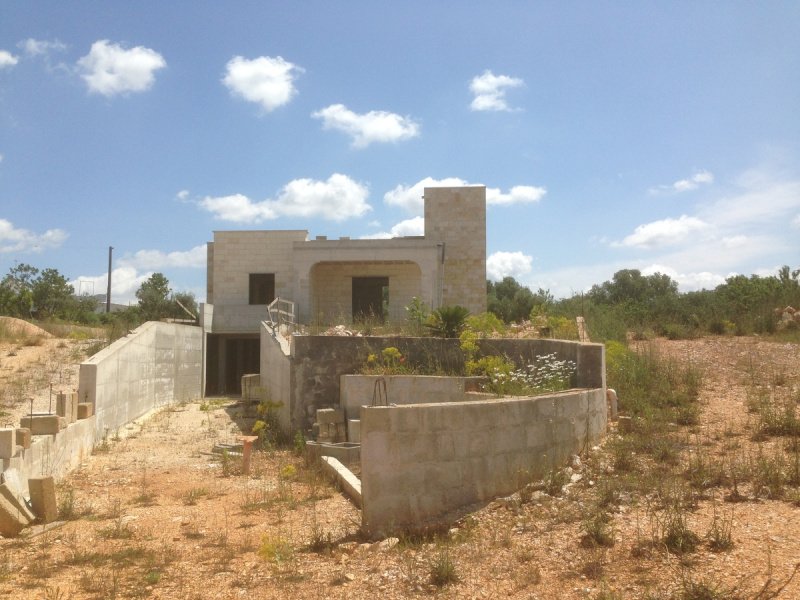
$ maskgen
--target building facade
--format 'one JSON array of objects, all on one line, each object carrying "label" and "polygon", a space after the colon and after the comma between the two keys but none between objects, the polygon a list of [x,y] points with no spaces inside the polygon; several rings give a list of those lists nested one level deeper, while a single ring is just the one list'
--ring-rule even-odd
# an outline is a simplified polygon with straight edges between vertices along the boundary
[{"label": "building facade", "polygon": [[485,186],[424,189],[425,227],[423,236],[361,240],[345,238],[330,240],[322,235],[310,241],[307,231],[215,231],[213,241],[208,243],[207,303],[201,307],[201,322],[205,336],[205,393],[238,393],[242,374],[259,372],[259,326],[267,317],[267,306],[277,297],[294,303],[298,322],[304,324],[339,324],[369,319],[377,321],[400,322],[406,319],[405,308],[415,296],[434,309],[442,306],[460,304],[475,314],[486,311],[486,211]]}]

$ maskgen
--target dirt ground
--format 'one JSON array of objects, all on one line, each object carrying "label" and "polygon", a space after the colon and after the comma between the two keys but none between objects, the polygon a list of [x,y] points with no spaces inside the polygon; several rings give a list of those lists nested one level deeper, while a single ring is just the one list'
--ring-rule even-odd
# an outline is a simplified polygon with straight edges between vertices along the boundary
[{"label": "dirt ground", "polygon": [[[582,542],[587,517],[598,491],[612,475],[607,443],[590,451],[570,471],[573,480],[558,498],[539,490],[495,501],[475,511],[438,537],[367,543],[358,536],[360,513],[339,491],[291,451],[258,452],[250,475],[242,475],[238,456],[212,454],[213,445],[235,441],[248,426],[235,400],[213,399],[173,406],[142,423],[132,425],[100,445],[84,465],[59,485],[58,498],[66,523],[35,537],[0,540],[0,596],[11,598],[145,598],[182,599],[233,598],[399,598],[433,596],[445,598],[666,598],[702,581],[710,589],[735,589],[739,597],[767,598],[790,578],[800,557],[800,509],[793,501],[750,497],[743,486],[744,502],[726,503],[719,487],[697,497],[687,525],[701,537],[697,551],[678,556],[647,540],[653,539],[654,519],[649,497],[623,496],[612,512],[613,547],[590,547]],[[781,441],[752,442],[754,419],[747,402],[759,385],[798,398],[800,345],[767,342],[754,338],[712,337],[690,341],[654,341],[653,349],[704,369],[700,424],[680,430],[686,441],[686,461],[697,455],[720,460],[745,460],[759,452],[772,452]],[[78,352],[70,340],[61,348],[57,339],[22,350],[0,346],[2,385],[29,372],[20,362],[9,368],[7,352],[41,354],[30,369],[73,374],[72,365],[53,370],[45,358],[58,351]],[[734,545],[728,550],[712,552],[707,536],[714,523],[729,523]],[[778,593],[777,598],[800,598],[800,575]],[[5,411],[14,412],[7,394]],[[722,595],[685,597],[726,598]]]}]

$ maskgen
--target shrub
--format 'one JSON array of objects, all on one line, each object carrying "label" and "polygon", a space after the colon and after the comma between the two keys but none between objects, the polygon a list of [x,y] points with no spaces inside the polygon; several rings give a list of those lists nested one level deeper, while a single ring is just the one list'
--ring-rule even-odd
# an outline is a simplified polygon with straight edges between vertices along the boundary
[{"label": "shrub", "polygon": [[466,319],[469,315],[469,311],[465,307],[458,305],[440,307],[431,313],[425,325],[430,330],[431,334],[437,337],[453,338],[458,337],[465,326]]}]

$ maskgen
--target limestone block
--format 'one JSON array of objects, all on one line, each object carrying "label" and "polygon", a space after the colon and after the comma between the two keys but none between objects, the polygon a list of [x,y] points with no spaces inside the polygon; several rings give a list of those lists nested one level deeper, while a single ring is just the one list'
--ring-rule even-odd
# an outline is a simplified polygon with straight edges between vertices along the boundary
[{"label": "limestone block", "polygon": [[349,419],[348,422],[348,428],[347,441],[354,443],[360,443],[360,419]]},{"label": "limestone block", "polygon": [[77,406],[77,416],[78,420],[82,420],[91,417],[93,414],[93,403],[79,403]]},{"label": "limestone block", "polygon": [[49,415],[36,415],[23,417],[20,422],[20,427],[30,429],[32,435],[42,435],[57,434],[61,428],[61,421],[62,417],[47,414]]},{"label": "limestone block", "polygon": [[0,497],[4,497],[18,512],[20,516],[20,520],[27,521],[27,525],[35,520],[35,515],[28,506],[19,490],[13,488],[10,482],[7,481],[0,484]]},{"label": "limestone block", "polygon": [[72,409],[72,418],[70,422],[74,422],[78,420],[78,408],[79,400],[77,392],[74,391],[69,393]]},{"label": "limestone block", "polygon": [[74,398],[72,394],[62,393],[57,393],[56,402],[56,414],[61,417],[66,419],[68,423],[74,422],[73,415],[73,402]]},{"label": "limestone block", "polygon": [[20,446],[25,449],[30,448],[31,442],[31,430],[28,428],[20,427],[16,429],[16,444]]},{"label": "limestone block", "polygon": [[344,410],[341,408],[334,409],[330,408],[328,409],[318,409],[316,414],[317,416],[316,421],[321,424],[345,423]]},{"label": "limestone block", "polygon": [[32,508],[39,521],[44,523],[48,523],[56,520],[58,514],[56,502],[54,478],[50,476],[48,477],[29,478],[28,483]]},{"label": "limestone block", "polygon": [[0,533],[5,537],[16,537],[20,532],[28,523],[24,516],[4,497],[0,495]]},{"label": "limestone block", "polygon": [[2,428],[0,431],[0,459],[10,459],[14,454],[16,450],[16,437],[15,430],[11,428]]}]

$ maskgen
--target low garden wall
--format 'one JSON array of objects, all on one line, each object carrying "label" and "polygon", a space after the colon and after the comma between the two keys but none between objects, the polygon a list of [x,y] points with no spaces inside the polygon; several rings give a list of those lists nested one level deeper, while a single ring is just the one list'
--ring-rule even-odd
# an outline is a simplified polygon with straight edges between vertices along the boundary
[{"label": "low garden wall", "polygon": [[361,406],[371,406],[376,393],[376,383],[378,383],[378,392],[382,395],[384,390],[379,380],[385,382],[385,396],[382,404],[403,405],[425,403],[438,403],[464,401],[467,391],[476,390],[480,377],[390,375],[385,376],[371,375],[342,375],[340,382],[340,405],[345,410],[345,419],[359,419]]},{"label": "low garden wall", "polygon": [[600,439],[606,430],[607,416],[605,388],[566,391],[546,396],[480,399],[476,401],[361,408],[361,477],[363,500],[362,526],[369,536],[378,537],[398,531],[423,530],[450,522],[456,513],[466,507],[511,493],[525,482],[563,464],[570,455],[578,453]]},{"label": "low garden wall", "polygon": [[[318,336],[294,335],[291,339],[290,362],[290,415],[293,428],[307,429],[311,426],[317,409],[339,405],[341,376],[359,372],[365,365],[369,354],[380,354],[383,348],[396,347],[406,359],[405,365],[421,372],[463,373],[464,361],[459,340],[441,338]],[[575,388],[605,388],[604,345],[559,340],[537,339],[478,339],[480,353],[505,356],[520,366],[528,365],[537,356],[555,353],[557,360],[570,360],[576,364]],[[264,379],[264,362],[262,359],[262,385],[268,385]],[[262,329],[262,337],[270,334]]]}]

